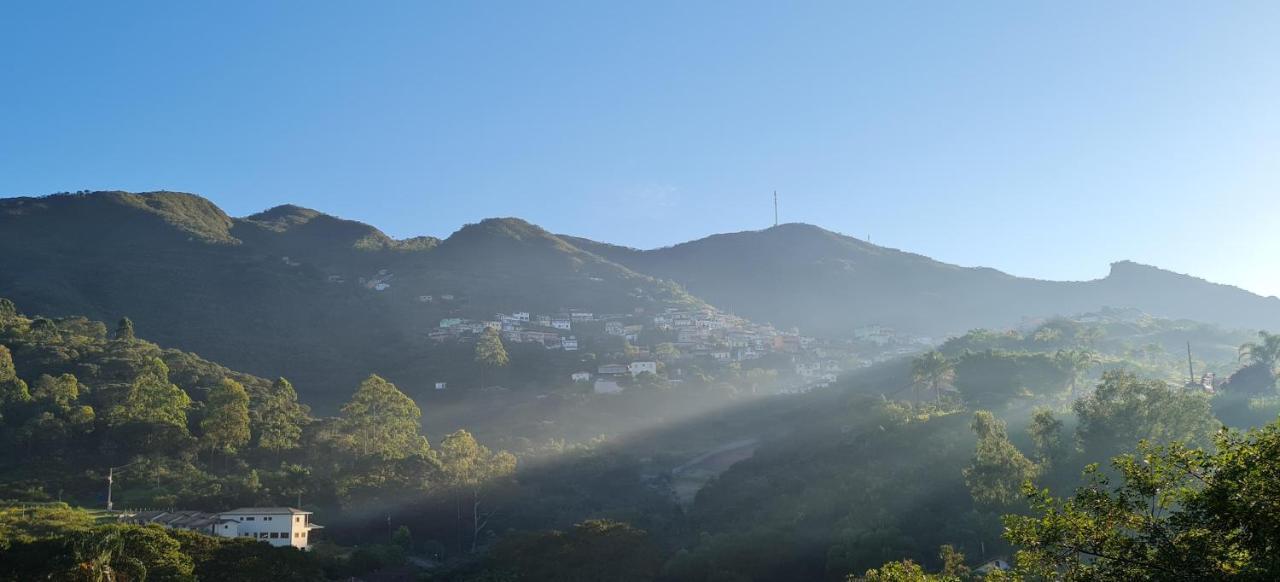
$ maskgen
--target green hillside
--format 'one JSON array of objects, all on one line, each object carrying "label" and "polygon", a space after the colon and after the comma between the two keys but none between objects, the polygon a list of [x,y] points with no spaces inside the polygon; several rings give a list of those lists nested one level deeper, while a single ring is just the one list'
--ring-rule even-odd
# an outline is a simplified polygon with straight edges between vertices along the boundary
[{"label": "green hillside", "polygon": [[[319,404],[333,403],[341,390],[374,370],[393,376],[410,367],[421,369],[432,348],[425,336],[444,317],[492,318],[495,312],[517,310],[555,313],[571,308],[610,312],[702,305],[677,286],[639,274],[580,249],[539,228],[516,219],[494,219],[465,227],[444,241],[426,237],[397,241],[367,225],[292,206],[282,206],[241,219],[230,218],[208,200],[189,194],[101,192],[0,200],[0,292],[31,311],[53,315],[82,315],[110,321],[129,315],[148,337],[262,375],[295,377]],[[453,300],[427,303],[418,300],[423,295],[452,295]],[[374,280],[386,280],[387,289],[371,289]]]}]

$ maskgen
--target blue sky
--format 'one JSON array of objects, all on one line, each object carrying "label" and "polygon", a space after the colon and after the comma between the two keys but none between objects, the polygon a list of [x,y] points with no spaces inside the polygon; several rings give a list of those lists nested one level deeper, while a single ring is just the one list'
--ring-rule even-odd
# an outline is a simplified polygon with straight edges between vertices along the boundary
[{"label": "blue sky", "polygon": [[556,231],[641,247],[661,246],[714,233],[764,227],[772,223],[771,190],[779,190],[783,221],[802,221],[964,265],[982,265],[1040,278],[1083,279],[1104,276],[1110,261],[1128,258],[1274,295],[1280,290],[1280,3],[1268,2],[361,2],[48,2],[10,3],[0,9],[0,197],[83,189],[180,190],[204,194],[235,216],[290,202],[369,222],[396,236],[442,235],[487,216],[519,216]]}]

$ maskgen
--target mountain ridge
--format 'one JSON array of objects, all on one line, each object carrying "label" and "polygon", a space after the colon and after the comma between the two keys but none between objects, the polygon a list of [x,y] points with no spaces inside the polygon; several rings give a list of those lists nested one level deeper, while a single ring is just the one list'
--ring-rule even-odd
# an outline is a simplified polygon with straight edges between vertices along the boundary
[{"label": "mountain ridge", "polygon": [[[1107,277],[1082,281],[1056,281],[1017,276],[989,267],[965,267],[938,261],[927,256],[873,244],[812,225],[791,223],[763,229],[719,234],[647,251],[566,235],[568,241],[639,271],[676,281],[705,300],[744,316],[824,334],[840,334],[860,325],[890,325],[925,334],[959,333],[973,327],[1018,325],[1022,319],[1094,311],[1106,307],[1136,307],[1160,316],[1195,319],[1236,327],[1280,326],[1280,299],[1258,295],[1243,289],[1127,260],[1112,262]],[[783,304],[771,304],[771,297],[797,298],[821,314],[801,314]],[[924,311],[914,314],[900,308],[895,299],[907,301]],[[982,299],[994,286],[1008,288],[1004,296]],[[852,299],[866,307],[843,305],[842,299]],[[814,282],[824,282],[832,288],[814,289]],[[753,296],[743,290],[753,288],[766,290]],[[852,312],[852,317],[828,316]],[[851,294],[840,298],[841,289]]]},{"label": "mountain ridge", "polygon": [[[789,224],[762,230],[725,233],[648,251],[554,233],[520,218],[492,218],[461,226],[448,236],[394,239],[373,226],[295,205],[281,205],[243,217],[232,217],[199,195],[172,192],[134,193],[114,191],[0,199],[0,293],[33,312],[111,320],[128,315],[154,339],[264,377],[288,376],[338,394],[369,372],[383,372],[398,380],[424,381],[437,369],[417,355],[427,350],[426,334],[444,318],[492,319],[497,312],[561,313],[570,308],[606,313],[656,313],[669,307],[722,309],[756,321],[817,335],[848,337],[858,326],[881,325],[936,338],[978,327],[1018,326],[1023,320],[1096,311],[1104,307],[1132,307],[1160,316],[1191,319],[1238,328],[1280,328],[1280,300],[1129,261],[1116,262],[1107,278],[1066,283],[1022,278],[985,267],[961,267],[905,251],[883,247],[811,225]],[[449,302],[423,301],[422,297],[457,297]]]}]

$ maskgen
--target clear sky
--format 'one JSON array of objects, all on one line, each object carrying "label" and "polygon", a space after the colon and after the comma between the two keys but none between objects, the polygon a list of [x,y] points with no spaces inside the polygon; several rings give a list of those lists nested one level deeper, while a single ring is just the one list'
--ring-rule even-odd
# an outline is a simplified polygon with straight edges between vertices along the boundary
[{"label": "clear sky", "polygon": [[771,190],[780,191],[782,220],[807,222],[962,265],[987,265],[1019,275],[1059,279],[1100,278],[1112,260],[1132,259],[1269,294],[1280,292],[1280,2],[599,2],[9,2],[0,9],[0,197],[84,189],[179,190],[204,194],[235,216],[289,202],[372,223],[395,236],[447,235],[462,224],[493,216],[520,216],[553,231],[650,248],[715,233],[767,227],[772,221]]}]

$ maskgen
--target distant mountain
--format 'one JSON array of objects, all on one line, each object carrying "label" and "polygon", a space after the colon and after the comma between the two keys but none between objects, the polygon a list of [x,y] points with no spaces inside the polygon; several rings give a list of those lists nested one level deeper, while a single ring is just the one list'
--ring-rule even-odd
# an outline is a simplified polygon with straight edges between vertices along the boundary
[{"label": "distant mountain", "polygon": [[365,374],[378,371],[412,389],[438,379],[443,370],[458,370],[458,352],[442,357],[425,337],[445,317],[490,319],[498,312],[527,311],[552,314],[573,308],[603,313],[656,312],[668,307],[720,307],[757,321],[801,329],[805,334],[840,336],[861,325],[880,324],[927,336],[1017,324],[1024,318],[1095,311],[1103,307],[1134,307],[1156,315],[1248,328],[1280,328],[1280,300],[1132,263],[1116,263],[1107,278],[1084,282],[1050,282],[1015,277],[992,269],[959,267],[801,224],[715,236],[646,252],[553,233],[517,218],[494,218],[465,226],[446,238],[394,239],[372,226],[289,204],[237,219],[202,197],[174,192],[100,192],[0,200],[0,297],[12,298],[25,312],[89,317],[109,321],[128,315],[136,322],[140,335],[263,377],[288,376],[310,401],[322,407],[346,395]]},{"label": "distant mountain", "polygon": [[939,262],[923,256],[883,247],[806,224],[786,224],[763,230],[717,235],[669,247],[644,251],[567,236],[561,237],[579,247],[640,272],[676,281],[692,293],[713,304],[749,318],[822,335],[845,335],[858,326],[877,324],[928,335],[962,332],[971,328],[1017,325],[1022,319],[1095,311],[1104,307],[1134,307],[1158,316],[1191,319],[1239,328],[1280,327],[1280,298],[1257,296],[1244,290],[1125,261],[1113,264],[1107,278],[1081,282],[1058,282],[1019,278],[990,268],[966,268]]},{"label": "distant mountain", "polygon": [[[26,312],[86,316],[111,321],[126,315],[135,321],[141,335],[266,377],[288,376],[317,400],[346,395],[363,376],[374,371],[388,374],[421,364],[428,346],[425,334],[444,317],[492,318],[496,311],[524,310],[553,313],[569,308],[628,313],[637,308],[658,309],[671,305],[703,305],[675,285],[642,275],[578,248],[540,228],[517,219],[493,219],[466,226],[445,240],[426,237],[397,241],[371,226],[295,206],[281,206],[244,218],[231,218],[210,201],[191,194],[98,192],[0,200],[0,297],[11,298]],[[419,301],[428,294],[437,301]]]}]

